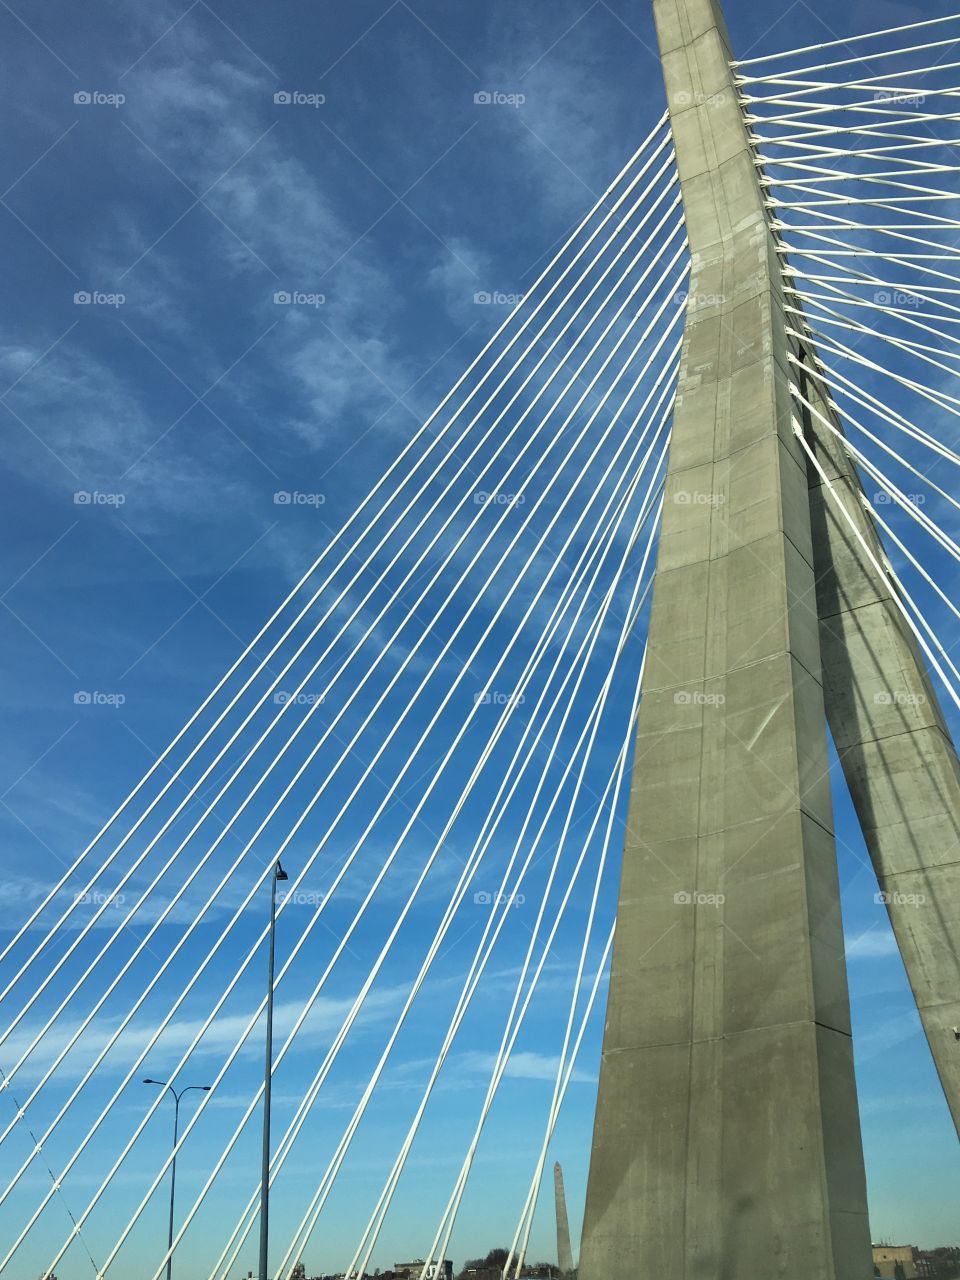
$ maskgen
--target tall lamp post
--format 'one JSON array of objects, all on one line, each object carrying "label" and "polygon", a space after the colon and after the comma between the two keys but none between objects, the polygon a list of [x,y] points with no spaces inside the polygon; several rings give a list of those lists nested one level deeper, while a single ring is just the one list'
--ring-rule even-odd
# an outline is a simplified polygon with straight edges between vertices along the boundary
[{"label": "tall lamp post", "polygon": [[268,958],[264,1085],[260,1223],[259,1280],[268,1280],[269,1175],[270,1155],[270,1135],[273,1047],[273,1023],[276,911],[276,895],[278,882],[287,881],[288,877],[278,859],[271,880],[271,893]]},{"label": "tall lamp post", "polygon": [[178,1136],[180,1100],[185,1093],[192,1090],[208,1092],[212,1086],[187,1086],[178,1092],[169,1083],[145,1077],[143,1084],[154,1085],[164,1088],[170,1092],[174,1100],[173,1158],[171,1164],[170,1203],[169,1211],[168,1242],[166,1270],[166,1280],[171,1280],[172,1266],[172,1250],[174,1227],[175,1190],[176,1168],[176,1151]]}]

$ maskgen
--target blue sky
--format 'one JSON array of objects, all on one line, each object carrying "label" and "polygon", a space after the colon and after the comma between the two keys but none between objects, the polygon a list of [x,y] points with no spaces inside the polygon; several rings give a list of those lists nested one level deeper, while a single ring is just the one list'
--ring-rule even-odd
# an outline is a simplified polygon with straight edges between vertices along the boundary
[{"label": "blue sky", "polygon": [[[338,6],[197,3],[134,9],[106,3],[0,7],[8,59],[1,226],[8,304],[0,348],[5,422],[1,639],[6,673],[0,816],[7,848],[0,906],[9,929],[92,836],[364,497],[653,126],[664,104],[646,3],[471,4],[373,0]],[[955,1138],[843,784],[835,768],[838,842],[873,1236],[950,1243],[960,1174]],[[511,1237],[541,1132],[586,909],[586,889],[576,894],[486,1133],[451,1248],[457,1262]],[[492,962],[372,1261],[425,1251],[480,1103],[529,923],[545,860]],[[306,1254],[308,1272],[345,1265],[402,1138],[485,916],[471,891],[444,955],[402,1035],[387,1078]],[[341,1132],[460,871],[460,859],[496,788],[483,780],[310,1120],[290,1180],[278,1182],[275,1231],[293,1227]],[[279,997],[278,1032],[287,1030],[444,747],[532,598],[525,582],[409,781],[408,804],[394,806],[365,845],[354,875]],[[408,845],[275,1085],[278,1126],[289,1118],[420,866]],[[794,4],[771,26],[768,12],[730,0],[728,22],[741,57],[929,16],[940,6]],[[581,1217],[600,1039],[592,1024],[549,1155],[563,1162],[575,1234]],[[240,1056],[177,1167],[185,1207],[258,1082],[259,1040]],[[94,1187],[94,1170],[154,1098],[133,1085],[119,1102],[120,1125],[66,1183],[18,1266],[36,1273]],[[200,1268],[211,1240],[255,1187],[259,1158],[255,1127],[245,1135],[182,1254]],[[94,1217],[84,1238],[97,1258],[148,1185],[171,1120],[162,1109],[150,1123],[109,1213]],[[321,893],[415,740],[405,728],[306,892]],[[167,1007],[244,895],[234,884],[142,1013],[144,1026]],[[263,985],[255,963],[186,1080],[214,1070]],[[628,714],[636,640],[621,669],[590,781],[601,793]],[[324,803],[342,799],[403,709],[401,685]],[[141,1074],[164,1076],[201,1015],[201,1002],[188,1004]],[[210,971],[221,987],[258,934],[263,913],[247,911]],[[134,1026],[85,1095],[85,1112],[104,1102],[139,1046]],[[3,1239],[50,1183],[37,1161],[19,1199],[0,1209]],[[165,1190],[160,1188],[130,1244],[152,1255],[165,1230]],[[461,674],[462,655],[489,614],[482,609],[442,663],[439,680]],[[161,951],[144,955],[116,994],[118,1011],[149,978]],[[554,1254],[549,1193],[533,1227],[531,1256]],[[82,1133],[72,1116],[44,1152],[54,1166]],[[411,669],[422,674],[457,624],[442,621]],[[621,590],[598,649],[609,660],[629,596]],[[370,640],[376,654],[406,616],[394,608]],[[256,845],[243,891],[270,861],[269,836]],[[79,1244],[58,1269],[69,1280],[90,1270]],[[266,809],[258,800],[236,829],[246,841]],[[406,632],[384,663],[393,672],[412,647]],[[38,1100],[35,1126],[50,1118],[63,1094]],[[311,826],[291,848],[291,868],[307,855]],[[425,591],[424,610],[443,598],[444,578]],[[516,657],[496,688],[510,691],[520,671]],[[609,923],[614,882],[608,875],[600,905]],[[9,1145],[24,1160],[31,1141],[18,1130]],[[586,708],[601,683],[591,676],[577,705]],[[190,916],[175,915],[157,939],[172,937]],[[372,691],[357,702],[355,723],[374,705]],[[308,901],[283,916],[303,927]],[[436,812],[456,794],[445,780]],[[255,1265],[249,1246],[233,1272]],[[434,825],[411,838],[424,850]],[[348,633],[374,619],[372,604]]]}]

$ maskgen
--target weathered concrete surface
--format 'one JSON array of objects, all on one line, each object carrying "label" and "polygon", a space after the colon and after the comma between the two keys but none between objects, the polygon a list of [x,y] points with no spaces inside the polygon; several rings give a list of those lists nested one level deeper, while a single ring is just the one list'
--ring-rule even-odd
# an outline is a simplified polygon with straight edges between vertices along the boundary
[{"label": "weathered concrete surface", "polygon": [[960,1133],[960,1050],[952,1030],[960,1021],[960,771],[956,751],[915,639],[893,597],[890,582],[881,577],[838,506],[838,499],[879,564],[886,565],[873,522],[861,503],[860,478],[838,440],[817,414],[837,422],[821,394],[815,366],[799,388],[816,412],[804,411],[804,430],[833,488],[832,498],[814,467],[810,468],[810,500],[821,646],[828,720],[955,1125]]},{"label": "weathered concrete surface", "polygon": [[794,434],[778,264],[730,71],[727,35],[713,0],[654,0],[694,262],[637,743],[580,1266],[581,1280],[621,1275],[669,1280],[765,1280],[802,1274],[808,1280],[865,1280],[872,1272],[851,1045],[828,771],[808,489],[804,455]]}]

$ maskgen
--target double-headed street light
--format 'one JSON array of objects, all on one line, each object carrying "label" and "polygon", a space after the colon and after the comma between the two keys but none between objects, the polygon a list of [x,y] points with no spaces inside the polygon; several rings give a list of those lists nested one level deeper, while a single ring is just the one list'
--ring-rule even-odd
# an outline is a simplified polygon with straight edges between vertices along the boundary
[{"label": "double-headed street light", "polygon": [[176,1150],[178,1138],[179,1114],[180,1100],[185,1093],[192,1090],[209,1091],[211,1087],[207,1085],[197,1086],[188,1086],[177,1092],[170,1083],[149,1078],[144,1078],[143,1083],[149,1085],[154,1085],[164,1088],[170,1092],[174,1100],[173,1158],[171,1164],[171,1178],[166,1276],[167,1280],[171,1280],[172,1266],[172,1250],[174,1227],[175,1186],[176,1170]]}]

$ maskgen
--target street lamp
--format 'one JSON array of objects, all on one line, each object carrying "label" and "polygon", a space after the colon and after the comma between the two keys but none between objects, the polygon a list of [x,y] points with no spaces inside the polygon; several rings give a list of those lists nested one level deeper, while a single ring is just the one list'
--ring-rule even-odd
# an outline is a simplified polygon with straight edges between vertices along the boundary
[{"label": "street lamp", "polygon": [[178,1136],[179,1112],[180,1101],[183,1095],[190,1090],[209,1091],[212,1086],[188,1086],[177,1092],[170,1083],[148,1078],[144,1078],[143,1083],[149,1085],[155,1085],[166,1089],[173,1095],[175,1108],[174,1113],[173,1154],[171,1165],[171,1177],[166,1276],[167,1280],[171,1280],[172,1264],[172,1250],[174,1226],[175,1185],[176,1171],[176,1151]]},{"label": "street lamp", "polygon": [[273,1018],[277,882],[289,880],[278,859],[271,880],[271,895],[268,958],[264,1088],[260,1223],[259,1280],[268,1280],[268,1243],[270,1132],[273,1050]]}]

